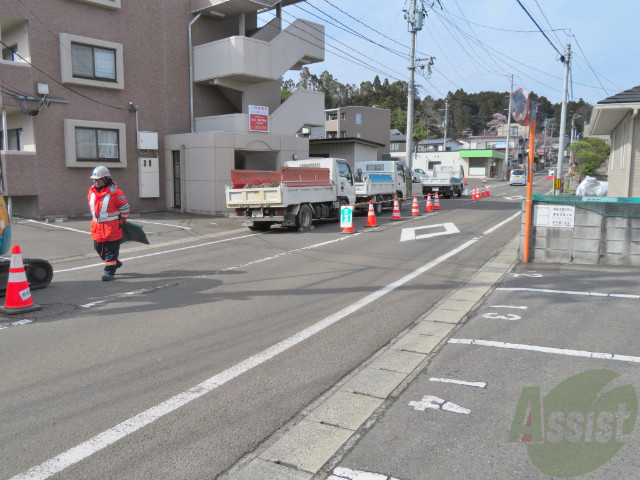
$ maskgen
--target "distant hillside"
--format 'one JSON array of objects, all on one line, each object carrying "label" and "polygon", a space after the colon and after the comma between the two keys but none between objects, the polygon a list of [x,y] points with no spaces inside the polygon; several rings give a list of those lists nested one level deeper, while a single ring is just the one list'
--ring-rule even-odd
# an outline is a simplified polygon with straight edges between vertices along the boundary
[{"label": "distant hillside", "polygon": [[[406,133],[406,116],[408,92],[407,82],[396,81],[391,84],[386,77],[382,82],[377,75],[372,82],[368,81],[363,82],[359,86],[339,83],[327,70],[318,76],[313,74],[305,66],[300,73],[300,78],[297,83],[292,80],[282,81],[282,97],[286,98],[297,88],[325,92],[325,108],[333,108],[343,106],[376,106],[391,110],[391,127]],[[465,137],[471,135],[481,135],[487,132],[494,114],[506,115],[509,102],[509,92],[491,92],[467,93],[462,89],[447,93],[449,105],[447,119],[447,137]],[[445,98],[435,99],[428,95],[423,98],[416,98],[415,105],[414,133],[421,139],[442,137],[444,133]],[[538,102],[537,130],[542,131],[546,126],[548,135],[557,136],[560,124],[561,104],[552,104],[545,96],[539,97],[532,91],[529,98]],[[567,136],[570,132],[572,115],[576,115],[575,122],[577,133],[583,132],[585,123],[589,118],[592,106],[581,99],[577,102],[567,102]]]}]

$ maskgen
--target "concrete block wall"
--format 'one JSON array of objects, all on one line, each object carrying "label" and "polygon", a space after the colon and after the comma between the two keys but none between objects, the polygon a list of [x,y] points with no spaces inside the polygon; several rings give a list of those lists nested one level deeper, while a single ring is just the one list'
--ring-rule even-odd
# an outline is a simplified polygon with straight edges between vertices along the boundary
[{"label": "concrete block wall", "polygon": [[[576,207],[574,227],[543,227],[532,225],[529,247],[529,261],[543,263],[560,263],[640,266],[640,218],[606,217],[594,212]],[[525,223],[525,214],[522,218],[519,258],[523,260]],[[533,209],[537,204],[544,205],[549,203],[533,201]],[[526,207],[523,201],[523,212]]]}]

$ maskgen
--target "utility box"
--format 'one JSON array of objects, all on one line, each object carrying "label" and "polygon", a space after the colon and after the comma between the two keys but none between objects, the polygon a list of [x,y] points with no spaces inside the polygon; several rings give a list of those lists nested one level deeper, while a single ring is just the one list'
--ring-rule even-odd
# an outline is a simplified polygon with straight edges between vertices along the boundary
[{"label": "utility box", "polygon": [[138,131],[137,136],[138,150],[158,150],[158,132]]},{"label": "utility box", "polygon": [[156,198],[160,197],[159,165],[159,158],[138,158],[139,184],[139,198]]}]

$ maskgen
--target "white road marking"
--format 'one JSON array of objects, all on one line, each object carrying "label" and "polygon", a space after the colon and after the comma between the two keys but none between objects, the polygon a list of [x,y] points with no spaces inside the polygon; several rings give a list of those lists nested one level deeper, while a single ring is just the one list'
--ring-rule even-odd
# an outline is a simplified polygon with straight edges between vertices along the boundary
[{"label": "white road marking", "polygon": [[[409,228],[402,228],[400,242],[408,241],[412,240],[425,239],[437,236],[447,235],[457,233],[459,233],[459,229],[452,223],[446,223],[442,224],[437,224],[425,226]],[[415,235],[417,230],[436,228],[438,227],[442,227],[445,229],[440,231],[433,233],[419,235]]]},{"label": "white road marking", "polygon": [[525,310],[529,308],[526,306],[521,306],[503,305],[491,305],[490,308],[506,308],[521,309]]},{"label": "white road marking", "polygon": [[23,319],[18,321],[7,324],[0,324],[0,330],[8,328],[22,325],[32,323],[32,320]]},{"label": "white road marking", "polygon": [[85,234],[90,235],[90,232],[85,231],[72,228],[68,227],[65,227],[49,223],[44,222],[40,222],[33,220],[25,220],[28,222],[40,224],[48,226],[67,230]]},{"label": "white road marking", "polygon": [[191,227],[187,227],[171,224],[161,223],[157,222],[147,221],[136,219],[133,220],[134,223],[143,223],[154,224],[159,225],[172,227],[179,228],[187,230],[191,230],[192,228]]},{"label": "white road marking", "polygon": [[431,378],[428,380],[435,382],[449,383],[454,384],[479,388],[486,388],[486,382],[471,382],[451,379],[441,378]]},{"label": "white road marking", "polygon": [[[161,418],[275,357],[382,297],[428,271],[479,241],[483,237],[475,237],[456,248],[424,265],[412,272],[303,330],[225,370],[184,392],[178,394],[161,403],[146,410],[60,454],[11,478],[10,480],[43,480],[60,472]],[[185,248],[195,248],[202,245]]]},{"label": "white road marking", "polygon": [[484,346],[498,348],[519,350],[532,351],[543,353],[547,353],[570,356],[609,360],[621,361],[635,363],[640,363],[640,357],[607,353],[595,352],[567,349],[540,346],[521,344],[515,344],[502,342],[472,339],[450,339],[447,343]]},{"label": "white road marking", "polygon": [[492,227],[484,232],[483,231],[483,235],[487,235],[500,228],[504,225],[512,220],[521,216],[521,212],[519,212],[509,217],[505,220]]},{"label": "white road marking", "polygon": [[535,272],[529,272],[527,273],[512,273],[513,277],[518,277],[522,276],[525,277],[540,278],[544,276]]},{"label": "white road marking", "polygon": [[492,319],[515,321],[520,320],[522,317],[518,315],[513,314],[501,315],[497,313],[493,312],[489,312],[482,315],[483,318]]},{"label": "white road marking", "polygon": [[342,467],[336,467],[333,472],[333,474],[326,480],[398,480],[393,477],[388,477],[387,475],[367,472],[358,470],[353,470],[348,468]]},{"label": "white road marking", "polygon": [[619,298],[636,299],[640,299],[640,295],[628,294],[601,293],[595,292],[569,291],[547,289],[527,288],[514,288],[500,287],[495,290],[508,291],[525,291],[545,293],[553,293],[571,295],[593,296],[602,297],[612,297]]},{"label": "white road marking", "polygon": [[470,410],[453,403],[437,397],[428,395],[425,395],[420,402],[411,401],[408,405],[414,407],[414,410],[419,411],[424,411],[427,409],[443,410],[455,413],[464,414],[471,414]]}]

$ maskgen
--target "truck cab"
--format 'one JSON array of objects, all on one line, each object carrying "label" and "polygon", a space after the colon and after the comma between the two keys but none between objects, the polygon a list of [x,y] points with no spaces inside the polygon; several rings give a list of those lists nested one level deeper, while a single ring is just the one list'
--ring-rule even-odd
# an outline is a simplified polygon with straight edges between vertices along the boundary
[{"label": "truck cab", "polygon": [[354,176],[347,160],[339,158],[311,158],[309,159],[286,161],[284,166],[306,168],[328,168],[330,172],[330,178],[333,184],[336,185],[336,192],[342,204],[354,204],[356,200],[354,181]]}]

